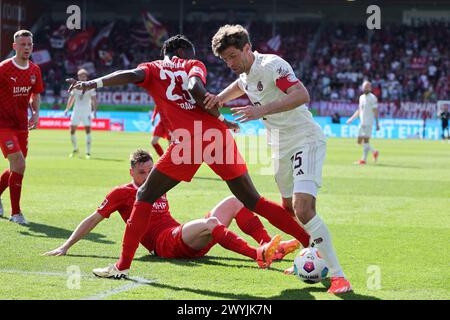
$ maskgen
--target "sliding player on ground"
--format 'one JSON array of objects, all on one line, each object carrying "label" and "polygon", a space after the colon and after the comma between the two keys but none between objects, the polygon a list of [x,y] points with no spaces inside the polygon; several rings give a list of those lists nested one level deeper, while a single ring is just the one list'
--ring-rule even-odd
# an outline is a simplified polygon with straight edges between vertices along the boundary
[{"label": "sliding player on ground", "polygon": [[[151,221],[140,243],[152,254],[164,258],[196,258],[203,257],[216,244],[257,261],[259,268],[268,268],[274,259],[280,260],[286,255],[298,249],[300,244],[297,240],[281,241],[278,235],[271,238],[258,217],[234,197],[228,197],[215,206],[203,219],[194,220],[181,224],[172,217],[169,208],[169,203],[165,194],[153,204]],[[145,181],[153,166],[153,160],[149,153],[143,150],[137,150],[130,157],[130,174],[132,178],[131,183],[114,188],[106,197],[97,210],[81,222],[69,238],[63,245],[44,254],[50,256],[58,256],[65,255],[72,246],[88,234],[102,221],[109,218],[113,213],[118,211],[125,223],[129,219],[139,186]],[[250,236],[259,244],[258,248],[252,247],[243,239],[233,232],[227,229],[234,219],[242,231]]]},{"label": "sliding player on ground", "polygon": [[177,35],[165,41],[162,51],[164,59],[141,64],[135,69],[115,72],[100,78],[85,82],[70,79],[71,89],[79,89],[83,91],[104,86],[114,86],[134,83],[146,89],[169,121],[173,141],[164,154],[155,165],[146,181],[138,190],[134,207],[127,224],[124,236],[121,257],[117,263],[106,268],[94,269],[95,274],[104,277],[118,277],[128,274],[135,252],[151,218],[150,213],[154,202],[182,181],[190,182],[203,162],[225,181],[232,192],[246,208],[266,218],[271,224],[297,239],[306,247],[309,242],[309,236],[301,227],[287,209],[261,196],[256,189],[248,173],[247,167],[229,130],[239,128],[235,123],[226,121],[217,108],[206,111],[203,102],[207,92],[205,88],[207,71],[203,63],[195,59],[195,47],[184,35]]}]

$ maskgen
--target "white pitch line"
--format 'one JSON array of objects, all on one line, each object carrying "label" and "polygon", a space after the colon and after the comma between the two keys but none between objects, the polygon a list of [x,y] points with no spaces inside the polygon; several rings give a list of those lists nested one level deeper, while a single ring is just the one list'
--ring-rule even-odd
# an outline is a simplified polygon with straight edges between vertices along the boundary
[{"label": "white pitch line", "polygon": [[[141,286],[157,282],[157,280],[149,280],[144,278],[138,277],[130,277],[128,281],[133,281],[132,283],[128,283],[122,286],[91,296],[80,299],[83,300],[99,300],[104,299],[115,294],[128,291]],[[0,273],[7,273],[27,275],[57,276],[66,277],[69,275],[63,272],[54,272],[32,271],[27,271],[12,269],[0,269]],[[85,277],[89,277],[95,279],[94,275],[80,274],[80,276]],[[109,281],[114,281],[113,279]]]},{"label": "white pitch line", "polygon": [[158,280],[148,280],[143,278],[137,277],[130,277],[129,279],[133,281],[133,283],[129,283],[124,285],[104,292],[85,298],[81,299],[82,300],[99,300],[107,298],[115,294],[125,292],[144,285],[156,282]]},{"label": "white pitch line", "polygon": [[[60,272],[52,272],[32,271],[27,271],[11,269],[0,269],[0,273],[6,273],[30,275],[36,275],[55,276],[63,276],[67,277],[68,275],[68,273]],[[89,275],[84,274],[80,274],[80,276],[85,277],[89,277]]]}]

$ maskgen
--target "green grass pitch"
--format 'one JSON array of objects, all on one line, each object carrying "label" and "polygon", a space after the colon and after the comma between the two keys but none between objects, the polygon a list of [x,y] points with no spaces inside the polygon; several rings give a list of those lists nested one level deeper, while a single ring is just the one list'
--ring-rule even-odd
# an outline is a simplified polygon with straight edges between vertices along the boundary
[{"label": "green grass pitch", "polygon": [[[318,211],[330,229],[340,261],[354,288],[354,293],[337,297],[327,294],[324,284],[306,285],[292,276],[286,276],[281,272],[292,264],[294,255],[288,256],[283,262],[275,262],[270,270],[259,270],[255,262],[217,246],[204,258],[196,260],[167,260],[148,256],[143,248],[139,248],[130,275],[148,280],[139,282],[96,279],[91,273],[92,268],[105,266],[116,261],[120,253],[124,225],[118,214],[103,222],[84,240],[75,245],[66,257],[46,257],[41,254],[62,244],[81,220],[94,211],[113,186],[129,182],[127,155],[138,147],[150,148],[148,134],[108,132],[93,132],[93,156],[91,160],[67,158],[71,148],[68,131],[35,131],[30,134],[30,151],[22,196],[22,209],[31,223],[29,227],[18,226],[8,221],[10,207],[8,191],[2,197],[7,217],[0,219],[0,299],[450,299],[450,264],[450,144],[438,141],[396,140],[374,140],[373,145],[380,150],[380,164],[360,167],[351,164],[360,157],[361,148],[351,139],[329,139],[323,182],[318,201]],[[225,184],[218,180],[207,166],[202,166],[191,184],[182,183],[168,194],[172,215],[181,222],[201,217],[220,200],[230,194]],[[250,173],[260,193],[273,200],[280,200],[272,175],[261,175],[260,165],[249,165]],[[84,149],[84,133],[78,131],[80,150]],[[82,272],[79,281],[69,271],[78,269]],[[277,231],[263,219],[270,233]],[[242,235],[234,223],[230,228]],[[2,160],[1,168],[6,168],[7,162]],[[247,235],[242,236],[256,245]],[[381,287],[375,286],[377,278]],[[244,145],[242,136],[239,141]]]}]

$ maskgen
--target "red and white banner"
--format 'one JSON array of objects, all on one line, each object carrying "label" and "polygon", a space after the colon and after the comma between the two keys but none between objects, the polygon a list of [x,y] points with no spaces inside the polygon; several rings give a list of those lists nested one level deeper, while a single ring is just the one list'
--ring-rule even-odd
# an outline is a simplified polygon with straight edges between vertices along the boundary
[{"label": "red and white banner", "polygon": [[[70,126],[70,122],[71,122],[69,118],[58,118],[43,117],[39,118],[38,129],[68,129]],[[110,119],[95,119],[91,120],[91,130],[111,131],[111,126]],[[82,128],[84,127],[79,127]]]}]

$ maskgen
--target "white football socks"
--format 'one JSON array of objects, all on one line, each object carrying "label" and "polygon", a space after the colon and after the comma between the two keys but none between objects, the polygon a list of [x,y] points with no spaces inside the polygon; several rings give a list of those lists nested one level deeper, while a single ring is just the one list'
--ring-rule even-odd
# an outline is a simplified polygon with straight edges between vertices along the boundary
[{"label": "white football socks", "polygon": [[90,155],[91,151],[91,145],[92,139],[91,134],[86,134],[86,153]]},{"label": "white football socks", "polygon": [[73,150],[75,151],[78,150],[77,139],[75,134],[71,134],[71,141],[73,146]]},{"label": "white football socks", "polygon": [[363,155],[362,160],[367,161],[367,158],[369,151],[373,150],[370,145],[369,143],[363,143]]},{"label": "white football socks", "polygon": [[304,225],[304,229],[308,232],[311,238],[310,243],[311,247],[317,248],[328,266],[331,277],[345,277],[344,273],[339,263],[333,247],[332,242],[331,236],[326,226],[320,217],[316,213],[316,216],[310,220],[307,224]]}]

